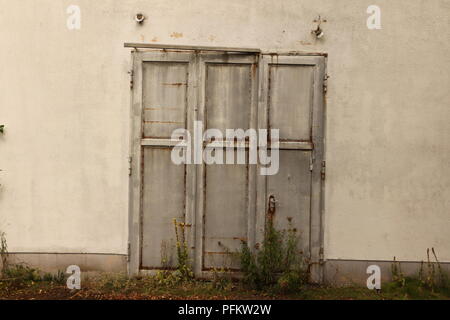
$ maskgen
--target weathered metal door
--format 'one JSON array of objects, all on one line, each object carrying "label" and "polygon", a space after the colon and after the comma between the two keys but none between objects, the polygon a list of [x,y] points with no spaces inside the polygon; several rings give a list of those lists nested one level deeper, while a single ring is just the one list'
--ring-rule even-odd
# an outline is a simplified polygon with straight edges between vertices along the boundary
[{"label": "weathered metal door", "polygon": [[[261,243],[270,198],[275,205],[276,227],[284,229],[290,224],[299,231],[301,238],[301,250],[314,262],[318,262],[321,248],[321,181],[320,176],[323,154],[323,84],[324,64],[323,57],[294,56],[290,57],[224,53],[216,54],[173,52],[145,52],[134,52],[132,171],[130,182],[130,272],[174,267],[176,263],[174,219],[185,223],[186,237],[195,272],[199,276],[207,275],[211,269],[225,267],[231,270],[239,270],[239,262],[234,253],[241,249],[242,240],[254,247]],[[175,165],[171,160],[171,151],[178,141],[170,140],[173,129],[184,128],[194,132],[194,121],[202,121],[202,130],[217,129],[225,133],[227,129],[280,129],[280,160],[278,174],[263,177],[259,174],[260,164],[236,163],[237,157],[228,159],[226,149],[242,149],[248,161],[248,145],[240,146],[236,140],[215,139],[223,148],[226,164]],[[203,152],[207,152],[209,140],[202,143]]]},{"label": "weathered metal door", "polygon": [[[256,198],[255,179],[256,167],[246,164],[237,164],[237,156],[229,159],[224,147],[225,162],[234,164],[204,164],[198,167],[197,184],[196,249],[196,273],[200,274],[212,269],[225,267],[230,270],[237,270],[240,265],[235,253],[240,250],[243,241],[254,242],[255,209]],[[200,107],[198,118],[205,124],[205,129],[217,129],[224,133],[229,129],[242,129],[257,128],[258,84],[258,75],[257,70],[258,56],[252,55],[209,54],[200,56],[200,80],[201,86],[199,103]],[[229,140],[226,146],[238,152],[237,141]],[[241,150],[247,159],[248,150],[244,146]]]},{"label": "weathered metal door", "polygon": [[319,265],[322,252],[322,189],[322,171],[325,165],[323,161],[324,147],[324,99],[323,95],[325,70],[324,56],[292,56],[264,55],[260,63],[261,83],[261,92],[259,110],[259,128],[279,129],[279,169],[278,174],[258,177],[257,240],[261,243],[269,206],[273,206],[274,213],[273,218],[275,228],[281,230],[294,229],[299,237],[299,250],[311,264],[313,280],[320,281]]},{"label": "weathered metal door", "polygon": [[[196,106],[196,56],[188,53],[146,52],[134,52],[133,81],[133,97],[132,120],[133,124],[132,159],[130,187],[131,196],[130,207],[130,271],[163,269],[172,268],[176,265],[174,220],[192,225],[195,166],[175,165],[171,160],[171,151],[176,142],[170,139],[174,129],[181,128],[191,130]],[[188,241],[191,230],[187,228]]]}]

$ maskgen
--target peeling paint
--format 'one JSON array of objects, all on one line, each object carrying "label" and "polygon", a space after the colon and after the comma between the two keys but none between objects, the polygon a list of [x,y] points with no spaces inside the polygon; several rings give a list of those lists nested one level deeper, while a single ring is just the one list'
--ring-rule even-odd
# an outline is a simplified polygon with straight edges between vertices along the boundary
[{"label": "peeling paint", "polygon": [[176,32],[172,32],[170,36],[170,37],[175,38],[181,38],[183,37],[183,33]]}]

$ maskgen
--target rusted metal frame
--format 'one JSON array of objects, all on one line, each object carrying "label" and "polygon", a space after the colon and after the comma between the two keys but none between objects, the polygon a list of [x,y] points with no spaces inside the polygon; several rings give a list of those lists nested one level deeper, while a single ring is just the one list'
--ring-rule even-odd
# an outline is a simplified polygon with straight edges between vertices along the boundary
[{"label": "rusted metal frame", "polygon": [[200,56],[203,63],[211,64],[215,63],[223,65],[231,64],[246,65],[255,63],[255,54],[250,53],[241,55],[222,53],[201,53]]},{"label": "rusted metal frame", "polygon": [[285,57],[294,56],[299,56],[303,57],[308,56],[322,56],[327,57],[329,53],[323,52],[318,52],[298,51],[290,50],[292,51],[280,51],[262,50],[260,55],[269,56],[281,56]]},{"label": "rusted metal frame", "polygon": [[311,280],[319,283],[323,281],[323,277],[324,267],[323,269],[324,249],[323,237],[324,231],[324,217],[323,198],[324,194],[323,190],[324,186],[323,182],[321,178],[322,162],[324,159],[324,146],[325,142],[324,129],[324,116],[325,112],[324,105],[324,94],[323,87],[325,72],[325,57],[316,57],[317,61],[314,73],[314,100],[312,128],[312,136],[314,147],[313,153],[315,162],[313,168],[312,174],[311,197],[310,244],[312,268],[311,269]]},{"label": "rusted metal frame", "polygon": [[180,53],[172,52],[154,51],[144,52],[144,51],[139,53],[142,55],[142,61],[145,62],[170,62],[177,63],[175,62],[185,63],[189,63],[192,61],[192,57],[193,53],[189,52]]},{"label": "rusted metal frame", "polygon": [[[322,124],[321,132],[323,136],[321,140],[322,142],[322,164],[326,166],[327,146],[327,139],[326,141],[327,133],[327,82],[329,77],[328,74],[328,56],[326,55],[321,61],[322,64],[320,73],[323,73],[323,81],[322,100],[322,110],[321,108],[322,115],[320,119]],[[325,279],[325,265],[326,261],[325,248],[325,199],[326,195],[325,188],[325,179],[321,179],[320,184],[320,226],[321,260],[321,276],[320,280],[322,284]]]},{"label": "rusted metal frame", "polygon": [[[197,192],[196,183],[196,167],[191,165],[186,165],[186,174],[185,189],[186,193],[185,221],[187,226],[190,226],[187,231],[188,231],[186,236],[190,257],[195,257],[196,244],[195,241],[196,232],[195,227],[196,223],[196,219],[195,215],[196,211],[196,190]],[[190,54],[189,68],[188,87],[187,102],[186,127],[189,132],[193,132],[194,119],[196,119],[198,100],[198,79],[197,75],[198,63],[198,55],[194,54]]]},{"label": "rusted metal frame", "polygon": [[[243,141],[221,140],[217,140],[209,142],[204,142],[204,147],[213,148],[228,148],[249,149],[250,145],[249,141]],[[280,141],[278,146],[271,146],[269,142],[268,148],[283,150],[312,150],[313,146],[312,142],[304,141]],[[174,140],[169,142],[175,144],[180,140]],[[146,142],[150,145],[152,145],[153,141]]]},{"label": "rusted metal frame", "polygon": [[162,146],[173,147],[178,145],[180,146],[184,146],[184,144],[188,145],[186,143],[183,144],[180,140],[162,139],[164,138],[159,139],[151,138],[143,138],[141,141],[141,146]]},{"label": "rusted metal frame", "polygon": [[321,59],[321,57],[316,55],[304,56],[300,55],[296,56],[286,56],[279,54],[275,55],[262,55],[268,59],[268,64],[283,65],[289,65],[312,66],[316,66],[317,64],[318,59]]},{"label": "rusted metal frame", "polygon": [[131,161],[131,173],[129,183],[129,229],[128,258],[129,262],[128,267],[128,274],[133,275],[139,273],[140,258],[141,228],[141,185],[142,187],[141,174],[142,158],[141,151],[141,138],[143,130],[142,126],[142,59],[141,54],[137,52],[133,52],[133,71],[135,82],[131,96],[131,109],[130,113],[131,131],[130,151]]},{"label": "rusted metal frame", "polygon": [[[204,236],[205,231],[204,226],[205,199],[206,187],[205,185],[206,181],[205,177],[206,171],[205,164],[195,165],[196,171],[196,180],[197,178],[195,200],[196,205],[195,218],[195,245],[194,272],[197,278],[202,276],[203,258]],[[196,111],[196,115],[195,120],[200,121],[205,125],[206,118],[205,114],[205,101],[206,89],[205,85],[206,75],[206,67],[202,60],[201,56],[197,54],[197,61],[196,66],[197,74],[198,91]],[[205,130],[204,126],[201,130]]]},{"label": "rusted metal frame", "polygon": [[[258,170],[257,165],[249,165],[247,170],[248,178],[247,182],[248,186],[247,212],[248,216],[247,223],[247,236],[248,240],[247,243],[250,248],[254,248],[256,243],[256,222],[257,192]],[[250,121],[249,128],[258,128],[258,117],[259,109],[258,111],[259,99],[259,76],[258,69],[260,56],[254,56],[251,71],[251,100]],[[255,151],[259,151],[257,147]]]},{"label": "rusted metal frame", "polygon": [[[261,247],[264,239],[266,221],[267,203],[267,199],[266,195],[267,191],[267,177],[263,175],[259,174],[262,167],[258,162],[257,168],[258,176],[257,175],[256,200],[255,235],[255,246],[251,250]],[[258,97],[259,95],[258,108],[258,129],[269,129],[268,116],[269,90],[269,64],[270,58],[266,56],[262,55],[259,60],[259,90]]]},{"label": "rusted metal frame", "polygon": [[139,43],[125,43],[123,47],[132,48],[146,48],[151,49],[172,50],[176,50],[199,51],[207,51],[226,52],[241,53],[239,52],[248,53],[259,53],[262,51],[257,48],[241,48],[225,47],[203,46],[176,45],[163,44],[159,44],[145,43],[147,44]]},{"label": "rusted metal frame", "polygon": [[[133,92],[132,105],[132,122],[133,126],[132,143],[132,151],[137,149],[135,141],[137,128],[142,131],[142,61],[133,64],[133,68],[138,86]],[[263,128],[267,127],[267,120],[268,76],[268,60],[267,56],[263,56],[259,63],[259,80],[260,85],[259,89],[258,122],[258,127]],[[256,231],[263,231],[264,226],[266,203],[265,195],[266,181],[265,177],[258,175],[257,206]],[[130,180],[130,221],[129,226],[130,236],[130,240],[134,237],[132,236],[141,233],[136,231],[136,226],[135,222],[136,212],[136,192],[134,192],[137,185],[139,190],[138,194],[140,195],[140,175],[137,180],[135,175],[141,171],[135,169],[133,177]],[[203,230],[203,225],[195,224],[195,233],[202,235],[201,238],[192,233],[191,239],[195,239],[195,268],[196,274],[204,277],[208,277],[208,272],[201,272],[202,265]],[[198,88],[200,88],[199,94],[200,96],[198,101],[204,101],[204,82],[201,77],[204,77],[204,69],[205,65],[195,61],[194,68],[197,72],[198,78],[196,78]],[[139,254],[133,254],[136,248],[136,245],[131,245],[129,269],[130,273],[134,273],[139,271],[139,265],[136,261],[136,258],[139,259]],[[171,142],[154,141],[160,139],[145,139],[141,141],[139,136],[139,153],[140,155],[141,144],[160,145],[161,142],[166,145],[171,145]],[[202,108],[197,108],[198,104],[195,106],[194,111],[199,113],[193,117],[199,120],[204,120],[204,103],[202,103]],[[323,71],[319,71],[319,81],[314,83],[317,88],[313,91],[322,93],[317,82],[323,82]],[[194,192],[193,199],[200,200],[198,206],[203,208],[204,203],[204,199]],[[133,168],[142,166],[140,165],[141,157],[133,158],[132,165]],[[194,208],[192,212],[197,212],[196,221],[203,220],[203,212]],[[323,220],[320,216],[320,243],[323,243]],[[198,166],[197,171],[198,177],[203,177],[203,166]],[[137,106],[141,109],[138,111],[140,119],[137,125],[135,120]],[[323,197],[320,197],[321,209],[321,213],[323,210]],[[197,185],[202,186],[200,193],[204,192],[204,186],[202,182]],[[136,62],[136,58],[139,53],[134,53],[133,61]],[[317,140],[317,135],[314,135],[313,142]],[[315,166],[315,169],[320,171],[320,166]],[[192,178],[194,189],[196,184]],[[195,55],[196,59],[199,59],[199,55]],[[315,97],[315,104],[319,97]],[[264,232],[257,232],[257,236],[262,233]],[[135,102],[140,100],[140,105]],[[139,178],[139,184],[135,183]],[[142,227],[138,224],[138,230]],[[318,140],[323,142],[323,132],[322,139]],[[323,145],[321,151],[323,156]],[[321,245],[319,251],[323,250]],[[191,122],[188,116],[187,121]],[[130,241],[132,244],[137,241]],[[140,198],[139,200],[139,210],[140,208]],[[200,241],[201,246],[197,246]],[[324,64],[322,58],[321,63]],[[260,183],[262,179],[264,183]],[[140,67],[137,66],[140,62]],[[318,145],[320,150],[320,143]],[[317,79],[317,75],[314,77]],[[280,146],[282,150],[284,148]],[[323,190],[323,184],[321,186]],[[325,67],[320,67],[320,69]],[[311,198],[313,199],[313,194]]]}]

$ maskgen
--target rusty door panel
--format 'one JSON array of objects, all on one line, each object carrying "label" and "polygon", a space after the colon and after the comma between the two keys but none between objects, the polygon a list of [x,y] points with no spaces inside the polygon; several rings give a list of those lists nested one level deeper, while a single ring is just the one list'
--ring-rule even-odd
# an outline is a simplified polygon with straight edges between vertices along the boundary
[{"label": "rusty door panel", "polygon": [[227,129],[233,129],[237,128],[248,129],[250,124],[251,100],[251,65],[229,64],[207,64],[206,69],[206,118],[207,128],[211,128],[220,129],[223,133]]},{"label": "rusty door panel", "polygon": [[185,165],[178,166],[172,163],[170,158],[171,152],[171,148],[161,148],[145,147],[143,153],[143,182],[142,215],[142,253],[141,268],[146,269],[156,269],[176,266],[176,245],[173,218],[180,222],[185,220]]},{"label": "rusty door panel", "polygon": [[310,218],[311,184],[310,159],[311,151],[284,150],[280,150],[280,171],[275,175],[267,177],[267,191],[268,197],[273,196],[276,202],[275,204],[276,208],[273,218],[275,228],[286,231],[290,229],[295,231],[299,239],[299,250],[305,254],[309,254]]},{"label": "rusty door panel", "polygon": [[[313,105],[314,76],[314,66],[298,64],[283,64],[278,60],[269,64],[268,73],[268,123],[270,129],[280,129],[280,141],[308,141],[312,140],[311,129],[311,117]],[[267,182],[266,199],[273,196],[276,202],[276,209],[274,219],[274,224],[277,229],[282,230],[295,229],[299,238],[299,250],[309,257],[310,235],[310,218],[311,212],[310,208],[311,196],[311,173],[310,169],[312,152],[299,149],[290,150],[279,150],[280,164],[279,171],[276,175],[266,177]]]},{"label": "rusty door panel", "polygon": [[[280,130],[280,140],[292,142],[289,148],[280,144],[280,164],[279,171],[276,175],[258,178],[258,184],[257,217],[256,221],[257,229],[264,229],[269,205],[269,200],[273,197],[275,205],[274,224],[276,228],[282,230],[295,229],[299,240],[298,248],[312,264],[312,280],[320,279],[320,261],[323,250],[322,205],[322,182],[320,174],[322,165],[324,146],[323,123],[324,114],[323,87],[323,80],[325,75],[324,58],[316,56],[263,56],[261,66],[262,79],[261,84],[261,97],[259,126]],[[311,142],[312,149],[303,144],[293,142],[306,142]],[[260,235],[257,242],[263,241]]]},{"label": "rusty door panel", "polygon": [[235,269],[239,267],[238,262],[232,254],[239,250],[241,246],[241,241],[247,239],[248,207],[248,167],[244,165],[206,165],[205,183],[206,187],[204,225],[205,229],[204,240],[204,269],[225,267]]},{"label": "rusty door panel", "polygon": [[280,130],[280,140],[286,140],[293,141],[298,140],[303,141],[307,141],[311,139],[311,124],[310,117],[312,104],[313,82],[314,69],[312,66],[296,65],[283,65],[271,64],[269,71],[269,106],[269,128],[276,128]]},{"label": "rusty door panel", "polygon": [[178,128],[186,128],[187,95],[188,83],[188,64],[176,62],[145,62],[143,66],[143,106],[144,110],[143,114],[144,128],[143,132],[144,138],[170,138],[172,131]]},{"label": "rusty door panel", "polygon": [[[242,245],[242,241],[246,242],[254,238],[254,207],[255,199],[252,195],[254,191],[253,178],[254,172],[249,165],[241,164],[218,165],[213,164],[201,166],[198,176],[199,194],[205,197],[198,201],[203,203],[202,224],[200,231],[202,235],[201,244],[202,251],[196,253],[199,255],[197,273],[214,268],[226,268],[234,270],[239,269],[239,260],[236,255]],[[257,88],[256,57],[252,55],[209,54],[202,57],[201,62],[201,68],[203,76],[201,86],[205,90],[199,94],[204,98],[199,119],[206,121],[206,128],[220,129],[224,135],[227,129],[241,129],[256,128]]]}]

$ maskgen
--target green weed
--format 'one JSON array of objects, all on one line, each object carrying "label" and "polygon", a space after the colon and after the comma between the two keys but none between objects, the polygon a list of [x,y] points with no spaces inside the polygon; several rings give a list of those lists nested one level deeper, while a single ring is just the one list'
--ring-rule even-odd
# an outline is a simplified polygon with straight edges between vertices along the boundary
[{"label": "green weed", "polygon": [[287,232],[283,232],[276,229],[273,224],[273,220],[270,216],[268,220],[262,247],[255,253],[249,248],[246,242],[242,242],[242,248],[240,253],[241,269],[243,273],[243,283],[258,290],[267,289],[281,290],[287,292],[298,290],[306,283],[309,275],[307,262],[303,255],[298,252],[298,237],[295,230],[291,225],[291,221],[289,221],[290,227]]}]

